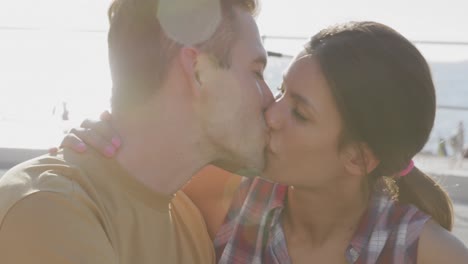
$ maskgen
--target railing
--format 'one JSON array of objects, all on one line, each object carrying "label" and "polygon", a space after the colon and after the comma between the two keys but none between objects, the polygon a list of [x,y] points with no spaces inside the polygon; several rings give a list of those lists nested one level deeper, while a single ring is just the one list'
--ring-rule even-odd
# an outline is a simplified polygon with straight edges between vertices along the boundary
[{"label": "railing", "polygon": [[468,111],[468,107],[456,106],[439,105],[436,107],[443,109],[451,110],[464,111]]},{"label": "railing", "polygon": [[[438,41],[418,40],[412,40],[412,42],[416,44],[435,45],[443,45],[468,46],[468,42],[460,41]],[[298,36],[288,36],[268,35],[263,35],[262,38],[265,42],[267,39],[288,40],[306,40],[310,38]]]}]

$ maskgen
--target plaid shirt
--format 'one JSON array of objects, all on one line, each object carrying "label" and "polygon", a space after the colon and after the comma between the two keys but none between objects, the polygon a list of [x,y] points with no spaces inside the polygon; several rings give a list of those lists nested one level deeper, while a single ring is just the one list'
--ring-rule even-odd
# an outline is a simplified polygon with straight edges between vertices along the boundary
[{"label": "plaid shirt", "polygon": [[[287,264],[291,263],[287,250],[286,240],[279,219],[284,206],[288,186],[276,184],[257,178],[246,180],[242,183],[232,203],[225,221],[217,235],[214,242],[218,263],[227,264],[258,264],[262,263],[273,264]],[[348,263],[364,264],[379,263],[416,263],[419,236],[425,223],[430,217],[413,206],[398,204],[382,191],[376,191],[370,201],[368,209],[361,219],[358,227],[345,253],[346,258]]]}]

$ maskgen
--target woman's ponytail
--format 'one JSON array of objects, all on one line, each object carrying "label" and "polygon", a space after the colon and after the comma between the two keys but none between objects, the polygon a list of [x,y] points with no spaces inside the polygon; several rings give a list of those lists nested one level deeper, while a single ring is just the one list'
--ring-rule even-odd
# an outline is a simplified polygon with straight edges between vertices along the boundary
[{"label": "woman's ponytail", "polygon": [[453,227],[453,205],[446,191],[435,181],[429,176],[422,172],[418,168],[414,167],[406,176],[401,177],[397,180],[398,192],[398,198],[400,202],[414,205],[429,215],[438,223],[447,230],[451,231]]}]

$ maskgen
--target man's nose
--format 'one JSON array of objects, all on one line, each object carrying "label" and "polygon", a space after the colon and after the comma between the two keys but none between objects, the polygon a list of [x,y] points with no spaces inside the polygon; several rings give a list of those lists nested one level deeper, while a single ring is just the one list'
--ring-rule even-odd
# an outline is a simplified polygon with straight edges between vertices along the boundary
[{"label": "man's nose", "polygon": [[266,84],[262,86],[262,106],[265,111],[266,111],[271,104],[274,103],[274,96],[268,85],[267,86]]}]

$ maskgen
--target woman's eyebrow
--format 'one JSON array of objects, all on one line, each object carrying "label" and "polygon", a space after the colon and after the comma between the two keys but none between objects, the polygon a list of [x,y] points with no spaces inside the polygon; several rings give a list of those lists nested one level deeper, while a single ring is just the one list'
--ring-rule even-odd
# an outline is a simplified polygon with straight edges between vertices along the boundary
[{"label": "woman's eyebrow", "polygon": [[289,91],[291,98],[292,98],[296,101],[301,103],[308,107],[309,107],[314,111],[312,112],[317,113],[317,110],[313,104],[305,97],[297,93]]}]

